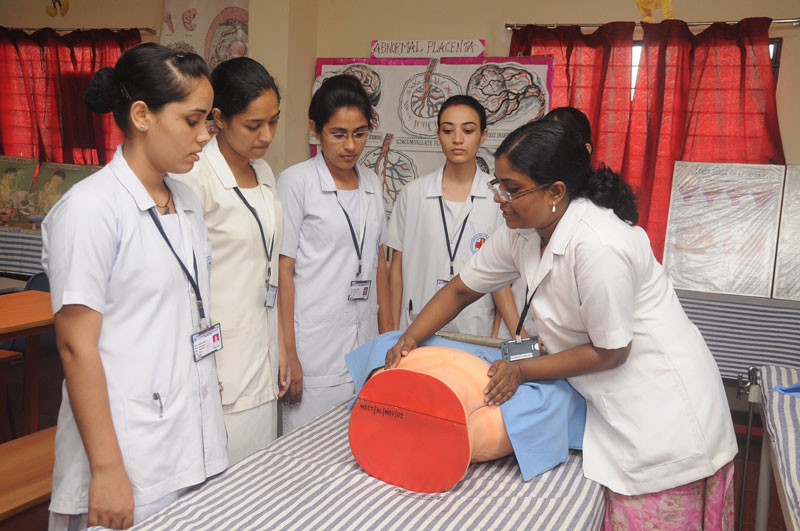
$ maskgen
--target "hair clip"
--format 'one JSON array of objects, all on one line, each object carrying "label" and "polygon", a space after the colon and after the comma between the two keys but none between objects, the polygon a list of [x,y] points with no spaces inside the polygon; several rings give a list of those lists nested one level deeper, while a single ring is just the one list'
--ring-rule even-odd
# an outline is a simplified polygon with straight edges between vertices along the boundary
[{"label": "hair clip", "polygon": [[125,98],[129,101],[132,101],[132,98],[127,90],[125,86],[122,82],[120,82],[120,86],[121,92]]},{"label": "hair clip", "polygon": [[181,59],[185,58],[185,54],[182,52],[175,52],[175,57],[179,59]]}]

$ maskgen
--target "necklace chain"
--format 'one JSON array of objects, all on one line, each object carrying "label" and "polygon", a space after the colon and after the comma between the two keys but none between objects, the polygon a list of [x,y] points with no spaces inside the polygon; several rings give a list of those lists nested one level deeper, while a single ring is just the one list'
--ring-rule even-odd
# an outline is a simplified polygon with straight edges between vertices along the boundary
[{"label": "necklace chain", "polygon": [[169,204],[172,198],[170,189],[165,185],[165,187],[167,190],[168,194],[168,198],[164,205],[160,205],[156,202],[156,206],[161,209],[163,209],[162,215],[170,214],[170,209]]}]

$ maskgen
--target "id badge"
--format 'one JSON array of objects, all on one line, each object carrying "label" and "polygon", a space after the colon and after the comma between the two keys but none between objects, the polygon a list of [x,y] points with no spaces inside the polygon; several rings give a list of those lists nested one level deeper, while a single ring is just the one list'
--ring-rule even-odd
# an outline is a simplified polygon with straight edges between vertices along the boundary
[{"label": "id badge", "polygon": [[366,300],[368,299],[371,286],[371,280],[353,280],[351,282],[348,294],[348,301]]},{"label": "id badge", "polygon": [[278,288],[277,286],[270,284],[268,286],[266,299],[265,302],[265,308],[272,308],[275,306],[277,298]]},{"label": "id badge", "polygon": [[538,340],[536,337],[527,337],[529,338],[524,338],[518,343],[514,340],[504,342],[501,346],[501,350],[503,359],[511,362],[540,356]]},{"label": "id badge", "polygon": [[442,279],[438,279],[437,281],[437,285],[436,290],[437,292],[446,285],[447,285],[449,281],[447,280]]},{"label": "id badge", "polygon": [[221,325],[218,323],[196,333],[191,336],[192,340],[194,359],[196,362],[201,360],[207,356],[223,348],[221,329]]}]

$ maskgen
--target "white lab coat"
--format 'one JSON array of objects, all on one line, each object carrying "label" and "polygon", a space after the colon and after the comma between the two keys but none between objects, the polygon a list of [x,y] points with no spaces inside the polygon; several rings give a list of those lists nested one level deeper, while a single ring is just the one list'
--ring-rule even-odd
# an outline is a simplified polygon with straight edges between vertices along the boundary
[{"label": "white lab coat", "polygon": [[732,460],[738,449],[719,370],[698,329],[688,320],[666,274],[653,255],[644,230],[625,224],[611,211],[583,199],[572,200],[540,259],[540,238],[534,231],[499,230],[460,276],[467,286],[481,292],[493,290],[521,274],[534,295],[532,309],[544,351],[555,353],[589,342],[600,348],[613,349],[632,344],[627,361],[615,369],[567,379],[587,401],[587,418],[583,446],[583,464],[585,476],[621,494],[636,495],[661,491],[713,475],[717,470]]},{"label": "white lab coat", "polygon": [[[437,291],[437,280],[450,280],[450,257],[448,253],[440,205],[442,194],[442,175],[444,167],[435,172],[407,184],[401,192],[395,204],[388,229],[387,246],[402,252],[402,270],[403,288],[400,323],[400,329],[407,328]],[[486,185],[493,177],[476,169],[469,197],[454,223],[447,221],[451,253],[455,248],[454,275],[459,273],[469,260],[503,222],[502,214]],[[495,306],[492,296],[487,294],[465,309],[442,330],[485,336],[491,336],[495,314]],[[466,222],[460,244],[456,250],[459,232],[465,217]]]},{"label": "white lab coat", "polygon": [[[147,212],[155,204],[126,162],[119,146],[113,159],[106,167],[71,188],[49,213],[43,224],[43,265],[50,281],[53,312],[58,312],[63,305],[82,304],[104,315],[98,346],[107,381],[111,415],[123,460],[133,487],[135,506],[147,505],[179,489],[202,482],[227,467],[224,428],[213,355],[194,362],[191,335],[201,328],[195,294],[178,263]],[[56,438],[51,511],[68,515],[88,512],[89,465],[64,385]],[[204,306],[208,308],[208,267],[211,257],[201,208],[193,193],[184,185],[167,177],[177,211],[183,245],[175,249],[190,271],[194,271],[192,256],[196,257],[198,281]],[[162,401],[153,398],[158,392]]]},{"label": "white lab coat", "polygon": [[[188,174],[173,176],[191,187],[202,205],[213,256],[211,267],[211,319],[221,324],[223,332],[223,349],[216,354],[217,368],[222,386],[223,412],[230,413],[246,410],[276,399],[279,356],[277,306],[267,309],[264,304],[267,296],[266,278],[268,265],[260,230],[254,217],[233,189],[237,186],[236,179],[220,151],[215,135],[204,148],[199,160]],[[274,175],[266,161],[259,159],[250,161],[267,207],[261,209],[257,203],[250,203],[256,210],[262,225],[268,250],[273,236],[270,283],[278,287],[278,256],[281,244],[283,208],[278,198]]]},{"label": "white lab coat", "polygon": [[[376,278],[380,247],[385,236],[385,221],[381,183],[374,172],[363,166],[356,166],[359,178],[360,213],[349,217],[361,220],[354,228],[360,244],[364,233],[362,280],[371,280],[368,300],[348,301],[348,292],[352,281],[356,279],[358,260],[350,230],[336,193],[336,186],[320,151],[317,156],[288,168],[278,176],[277,185],[280,198],[284,206],[284,235],[280,254],[295,259],[295,301],[294,322],[297,353],[303,368],[303,388],[325,388],[352,382],[343,357],[378,334],[378,311]],[[313,409],[317,415],[336,404],[327,402],[324,395]],[[291,414],[292,409],[284,408],[283,414]],[[303,395],[304,406],[309,406]]]}]

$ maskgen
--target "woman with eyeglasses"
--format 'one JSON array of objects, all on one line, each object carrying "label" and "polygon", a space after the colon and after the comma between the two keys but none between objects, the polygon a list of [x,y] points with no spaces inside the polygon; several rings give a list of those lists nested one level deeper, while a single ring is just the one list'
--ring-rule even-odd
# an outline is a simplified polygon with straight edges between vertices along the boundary
[{"label": "woman with eyeglasses", "polygon": [[720,373],[698,329],[688,319],[663,268],[654,257],[646,233],[634,224],[638,217],[632,191],[620,176],[605,168],[592,170],[585,143],[572,131],[556,121],[540,121],[524,125],[505,138],[495,154],[496,198],[506,222],[462,273],[435,296],[386,356],[388,368],[474,300],[521,275],[529,290],[524,314],[531,311],[537,324],[541,354],[514,362],[496,361],[489,370],[490,380],[484,392],[488,407],[506,402],[522,382],[565,378],[587,401],[587,416],[583,446],[584,476],[607,487],[606,529],[731,529],[733,525],[733,461],[737,445]]},{"label": "woman with eyeglasses", "polygon": [[[476,160],[478,150],[487,136],[486,111],[474,97],[455,94],[440,106],[438,117],[438,137],[445,159],[445,164],[435,172],[415,180],[404,187],[395,203],[388,229],[387,246],[393,249],[389,272],[393,325],[395,329],[405,329],[435,293],[455,276],[487,241],[492,233],[503,223],[501,214],[492,201],[492,195],[485,185],[493,178],[479,169]],[[444,330],[482,336],[497,336],[495,324],[496,307],[504,317],[509,327],[515,326],[519,316],[509,286],[491,295],[487,294],[471,305],[446,326]]]},{"label": "woman with eyeglasses", "polygon": [[385,226],[382,186],[376,173],[357,163],[369,136],[372,108],[366,92],[356,77],[348,75],[337,75],[326,79],[312,97],[309,109],[309,124],[320,145],[317,156],[282,171],[278,178],[278,192],[284,207],[284,232],[279,261],[281,288],[279,294],[279,313],[287,357],[289,389],[283,400],[289,406],[282,411],[284,433],[288,432],[354,395],[354,385],[344,361],[345,355],[377,335],[391,329],[387,270],[384,250]]}]

